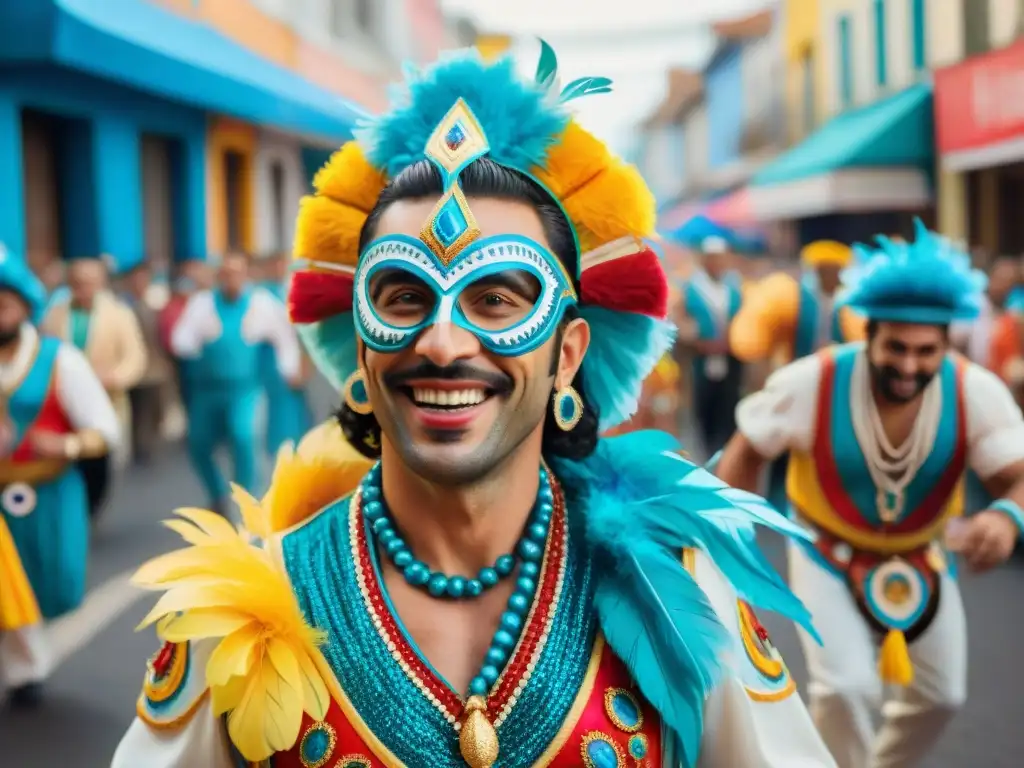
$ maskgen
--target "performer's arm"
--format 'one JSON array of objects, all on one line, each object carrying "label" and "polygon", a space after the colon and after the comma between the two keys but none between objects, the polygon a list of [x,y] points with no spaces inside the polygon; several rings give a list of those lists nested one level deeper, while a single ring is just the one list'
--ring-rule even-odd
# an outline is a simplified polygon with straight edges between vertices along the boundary
[{"label": "performer's arm", "polygon": [[121,439],[121,431],[116,413],[108,395],[84,354],[71,344],[62,344],[56,356],[56,391],[59,402],[72,427],[79,442],[78,456],[86,458],[104,455],[117,447]]},{"label": "performer's arm", "polygon": [[769,359],[785,334],[792,334],[799,311],[799,284],[789,275],[778,273],[768,277],[750,289],[739,311],[732,321],[729,332],[729,340],[732,354],[745,362],[755,362]]},{"label": "performer's arm", "polygon": [[213,330],[219,327],[220,322],[217,315],[212,293],[204,291],[191,296],[171,333],[171,349],[174,355],[180,358],[191,359],[199,357],[205,344],[212,338]]},{"label": "performer's arm", "polygon": [[254,291],[250,312],[253,320],[253,335],[260,340],[269,342],[273,346],[279,372],[287,381],[296,381],[300,378],[302,360],[300,347],[297,334],[290,322],[285,304],[274,297],[267,290]]},{"label": "performer's arm", "polygon": [[735,645],[728,657],[726,677],[711,694],[705,707],[703,736],[698,768],[720,768],[727,766],[750,768],[831,768],[836,765],[817,732],[782,658],[763,638],[757,638],[757,628],[741,610],[735,591],[714,564],[702,553],[696,557],[696,578],[732,637]]},{"label": "performer's arm", "polygon": [[967,364],[963,379],[968,435],[968,461],[990,493],[997,500],[969,520],[968,529],[954,548],[963,552],[971,566],[978,570],[984,570],[1002,562],[1010,555],[1017,539],[1024,535],[1024,418],[1011,393],[995,374],[975,364]]},{"label": "performer's arm", "polygon": [[145,339],[138,318],[130,308],[119,301],[117,307],[119,361],[110,373],[110,379],[107,383],[112,389],[125,390],[135,387],[145,374],[148,358]]},{"label": "performer's arm", "polygon": [[810,355],[781,368],[769,377],[763,389],[744,398],[736,408],[737,431],[725,447],[716,468],[716,474],[729,485],[756,492],[763,465],[791,449],[809,449],[812,443],[822,359],[817,355]]},{"label": "performer's arm", "polygon": [[173,683],[180,671],[181,679],[175,684],[165,687],[151,669],[147,671],[145,683],[137,705],[138,714],[120,743],[113,758],[110,768],[234,768],[230,746],[223,721],[213,715],[205,680],[205,666],[212,643],[206,643],[204,648],[185,643],[177,646],[178,657],[171,662],[175,665],[186,663],[181,670],[174,666],[168,670],[164,679]]}]

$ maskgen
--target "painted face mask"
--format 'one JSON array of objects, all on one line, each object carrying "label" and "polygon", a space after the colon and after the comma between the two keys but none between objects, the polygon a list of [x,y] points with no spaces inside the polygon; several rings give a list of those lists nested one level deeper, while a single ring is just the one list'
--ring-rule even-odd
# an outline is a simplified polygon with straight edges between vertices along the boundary
[{"label": "painted face mask", "polygon": [[[486,136],[467,105],[460,99],[432,133],[425,155],[441,172],[445,190],[417,239],[403,235],[387,235],[367,244],[354,275],[354,304],[357,329],[366,346],[378,352],[391,353],[407,347],[427,326],[449,322],[474,334],[489,351],[506,356],[522,355],[545,343],[555,331],[567,308],[578,301],[572,281],[560,260],[543,245],[527,237],[513,234],[482,237],[459,181],[459,174],[472,162],[490,152]],[[475,297],[482,287],[495,284],[511,286],[531,307],[510,313],[493,313]]]}]

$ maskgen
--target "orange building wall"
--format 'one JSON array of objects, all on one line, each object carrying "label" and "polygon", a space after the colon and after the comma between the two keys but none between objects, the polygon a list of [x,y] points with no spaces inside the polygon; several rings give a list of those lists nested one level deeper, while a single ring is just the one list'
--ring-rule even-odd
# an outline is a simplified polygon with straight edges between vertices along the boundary
[{"label": "orange building wall", "polygon": [[228,248],[227,178],[225,172],[224,154],[228,151],[238,152],[242,157],[240,201],[239,210],[242,247],[251,254],[255,249],[255,168],[258,139],[256,128],[245,123],[227,118],[220,117],[210,121],[208,132],[207,209],[207,227],[208,253],[222,256]]}]

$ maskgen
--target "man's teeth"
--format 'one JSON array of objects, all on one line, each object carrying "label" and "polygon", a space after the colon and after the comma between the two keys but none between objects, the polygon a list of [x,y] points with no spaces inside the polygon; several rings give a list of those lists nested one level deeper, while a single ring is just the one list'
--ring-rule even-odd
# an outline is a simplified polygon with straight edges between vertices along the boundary
[{"label": "man's teeth", "polygon": [[415,388],[413,392],[413,400],[418,404],[454,407],[476,405],[486,400],[486,392],[482,389],[469,389],[456,391]]}]

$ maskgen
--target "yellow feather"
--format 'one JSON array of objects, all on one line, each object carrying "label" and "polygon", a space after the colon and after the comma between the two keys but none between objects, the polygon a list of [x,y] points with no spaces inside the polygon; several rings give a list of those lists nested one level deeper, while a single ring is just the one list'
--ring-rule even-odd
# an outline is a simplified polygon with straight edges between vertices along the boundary
[{"label": "yellow feather", "polygon": [[358,248],[359,236],[368,214],[327,197],[317,196],[306,196],[301,201],[296,227],[293,250],[295,258],[304,259],[354,267],[358,260]]},{"label": "yellow feather", "polygon": [[193,523],[212,539],[230,542],[237,538],[237,532],[233,525],[226,519],[220,515],[211,511],[198,508],[181,508],[174,511],[180,516]]},{"label": "yellow feather", "polygon": [[365,156],[359,144],[355,141],[350,141],[333,154],[329,161],[314,177],[314,187],[319,194],[368,214],[373,208],[386,183],[386,178],[384,172],[372,166]]},{"label": "yellow feather", "polygon": [[185,642],[191,640],[218,637],[224,637],[250,624],[251,617],[231,609],[196,609],[179,616],[175,616],[162,628],[160,635],[162,639],[172,642]]},{"label": "yellow feather", "polygon": [[253,622],[225,637],[212,652],[207,665],[206,676],[208,684],[213,688],[225,685],[234,677],[246,675],[254,664],[257,646],[260,641],[260,629],[259,623]]},{"label": "yellow feather", "polygon": [[232,482],[230,486],[232,499],[239,508],[244,527],[249,533],[260,538],[266,538],[270,532],[268,519],[260,502],[242,487]]},{"label": "yellow feather", "polygon": [[[182,519],[171,525],[193,546],[158,557],[141,567],[132,579],[141,586],[165,590],[140,627],[155,623],[165,638],[178,642],[220,637],[210,656],[205,671],[216,715],[228,713],[228,731],[244,759],[257,763],[292,747],[298,738],[303,712],[322,720],[330,704],[327,686],[317,670],[317,649],[324,635],[307,624],[288,580],[265,550],[248,543],[248,531],[236,530],[222,518],[204,510],[177,510]],[[337,484],[327,478],[332,463],[319,458],[311,461],[297,456],[285,450],[275,476],[280,486],[273,499],[292,499],[300,505],[307,496],[301,483],[312,482],[321,487],[312,497]],[[271,508],[261,503],[259,509],[251,509],[250,522],[257,527]]]},{"label": "yellow feather", "polygon": [[562,201],[567,212],[577,227],[581,241],[581,248],[585,252],[626,236],[646,237],[654,231],[656,216],[656,201],[636,168],[616,161]]}]

